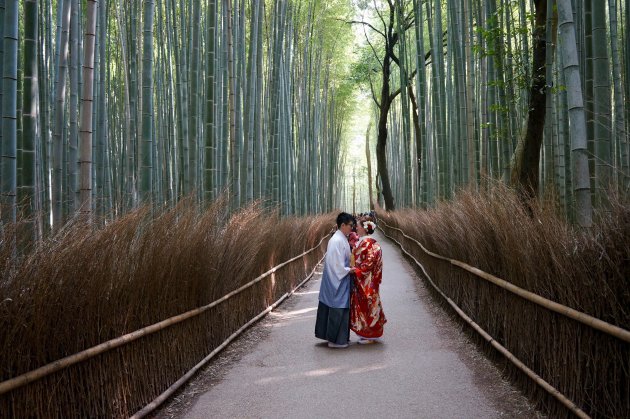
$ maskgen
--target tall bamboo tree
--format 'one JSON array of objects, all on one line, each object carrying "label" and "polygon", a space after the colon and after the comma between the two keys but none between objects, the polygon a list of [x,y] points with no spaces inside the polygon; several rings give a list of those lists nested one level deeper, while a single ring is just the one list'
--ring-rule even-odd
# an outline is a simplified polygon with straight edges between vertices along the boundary
[{"label": "tall bamboo tree", "polygon": [[[38,0],[27,0],[24,4],[24,78],[22,122],[23,126],[23,136],[20,166],[22,166],[20,185],[19,201],[24,203],[25,215],[28,219],[34,216],[36,209],[37,192],[36,187],[36,145],[39,141],[38,119],[39,99],[38,72],[38,30],[39,26],[38,13]],[[37,232],[34,221],[29,221],[27,235],[36,240]]]},{"label": "tall bamboo tree", "polygon": [[567,84],[567,96],[569,107],[569,113],[573,161],[573,182],[576,200],[577,222],[584,227],[590,227],[592,223],[592,209],[586,137],[586,126],[577,53],[577,48],[573,18],[571,0],[557,0],[558,6],[558,24],[561,46],[560,50],[563,56],[563,70]]},{"label": "tall bamboo tree", "polygon": [[[0,0],[0,22],[2,22],[2,26],[0,26],[0,63],[4,63],[3,57],[4,49],[4,31],[5,25],[4,21],[5,11],[5,0]],[[0,83],[0,159],[3,154],[2,153],[2,118],[1,116],[3,99],[3,92],[2,83]],[[1,161],[0,166],[1,168]]]},{"label": "tall bamboo tree", "polygon": [[0,173],[2,177],[0,182],[1,186],[2,206],[2,221],[6,223],[15,223],[17,214],[16,203],[17,181],[17,87],[18,59],[18,0],[6,0],[5,5],[3,26],[2,98],[1,109],[2,117],[1,136],[2,144],[1,169]]},{"label": "tall bamboo tree", "polygon": [[260,112],[256,112],[259,107],[257,102],[258,92],[257,73],[263,70],[258,68],[258,54],[263,54],[258,49],[258,39],[263,36],[258,33],[262,31],[260,13],[259,2],[252,1],[250,7],[251,11],[250,28],[250,42],[248,59],[247,64],[248,69],[247,73],[249,77],[246,90],[247,94],[245,103],[245,107],[247,114],[247,122],[245,126],[245,143],[244,152],[246,159],[245,187],[244,194],[246,200],[250,201],[254,199],[254,175],[255,145],[259,140],[256,128],[256,119],[260,118]]},{"label": "tall bamboo tree", "polygon": [[236,138],[236,113],[235,102],[236,79],[234,65],[233,19],[232,0],[223,0],[223,6],[225,10],[226,21],[227,25],[226,29],[227,45],[227,71],[229,82],[228,95],[229,119],[229,175],[229,179],[232,208],[236,207],[240,197],[239,192],[238,161]]},{"label": "tall bamboo tree", "polygon": [[200,57],[200,50],[199,52],[201,24],[200,1],[194,1],[191,16],[191,37],[192,37],[190,58],[190,83],[189,108],[189,155],[188,159],[190,164],[189,171],[190,184],[192,189],[195,190],[199,187],[197,174],[199,167],[198,162],[199,138],[199,97],[198,93],[199,89]]},{"label": "tall bamboo tree", "polygon": [[151,202],[153,190],[153,172],[154,168],[153,153],[153,144],[154,138],[153,123],[154,119],[153,96],[153,25],[155,6],[154,0],[144,0],[143,58],[142,61],[143,66],[142,87],[142,141],[140,149],[140,195],[143,202]]},{"label": "tall bamboo tree", "polygon": [[96,28],[98,3],[97,0],[88,0],[86,13],[87,21],[85,29],[83,73],[83,86],[81,98],[81,116],[80,131],[81,135],[80,154],[80,204],[81,211],[88,214],[92,212],[92,141],[93,119],[94,64]]},{"label": "tall bamboo tree", "polygon": [[55,90],[54,121],[52,163],[52,213],[53,229],[58,230],[61,226],[63,222],[63,178],[63,135],[65,124],[64,112],[66,95],[66,82],[68,66],[69,36],[69,30],[71,14],[71,0],[59,0],[59,4],[62,5],[63,10],[60,16],[61,24],[61,28],[58,47],[59,54],[57,74]]},{"label": "tall bamboo tree", "polygon": [[79,12],[80,0],[72,0],[69,39],[69,69],[70,89],[68,109],[69,128],[67,142],[67,147],[64,147],[64,157],[67,162],[64,166],[66,173],[66,181],[64,185],[64,193],[67,197],[66,201],[64,205],[66,213],[73,214],[78,208],[79,200],[79,124],[78,120],[79,114],[79,60],[80,50],[79,41],[80,23]]},{"label": "tall bamboo tree", "polygon": [[[630,0],[626,0],[624,5],[625,13],[624,19],[625,27],[623,44],[625,48],[624,53],[624,66],[626,78],[625,87],[625,96],[626,102],[630,97],[630,83],[627,81],[630,76],[630,31],[627,27],[630,23]],[[625,169],[624,171],[626,180],[623,186],[625,190],[630,190],[630,139],[628,135],[630,131],[630,106],[625,106],[625,119],[626,123],[625,128],[624,145],[623,149],[626,156],[622,155],[623,160],[622,165]]]},{"label": "tall bamboo tree", "polygon": [[218,66],[217,41],[217,0],[209,0],[207,9],[206,22],[208,27],[206,45],[207,52],[206,95],[205,122],[204,175],[204,196],[206,200],[211,201],[216,195],[216,177],[217,128],[216,124],[217,116],[217,78]]},{"label": "tall bamboo tree", "polygon": [[593,33],[592,37],[593,65],[593,109],[595,121],[593,129],[595,148],[595,176],[596,180],[595,191],[596,202],[601,202],[612,179],[613,157],[611,139],[612,135],[611,128],[612,124],[611,99],[610,68],[608,56],[608,47],[609,39],[607,35],[606,2],[592,2],[592,27]]},{"label": "tall bamboo tree", "polygon": [[[628,156],[628,143],[626,127],[626,120],[625,116],[627,108],[624,101],[624,92],[622,88],[622,70],[619,53],[618,22],[618,14],[615,0],[609,0],[610,29],[611,53],[613,73],[614,97],[614,136],[617,153],[617,160],[615,166],[619,171],[619,175],[618,184],[623,187],[625,185],[630,186],[629,182],[630,178]],[[626,27],[625,31],[627,34],[628,30]],[[629,77],[628,72],[625,77]]]},{"label": "tall bamboo tree", "polygon": [[[476,144],[474,134],[475,128],[474,89],[474,66],[472,50],[472,45],[473,39],[471,34],[464,34],[464,54],[466,66],[466,136],[468,164],[467,176],[468,184],[477,185],[477,156],[475,144]],[[472,12],[470,8],[469,0],[464,0],[463,5],[464,28],[466,24],[472,31]]]},{"label": "tall bamboo tree", "polygon": [[108,24],[107,17],[108,5],[107,0],[101,0],[98,8],[99,28],[99,35],[97,39],[97,45],[99,53],[98,77],[97,126],[96,133],[98,148],[96,160],[96,168],[97,174],[95,182],[97,187],[101,192],[97,195],[99,199],[98,204],[101,215],[110,214],[112,205],[111,179],[110,152],[107,119],[108,114],[107,101],[108,56],[107,54]]},{"label": "tall bamboo tree", "polygon": [[[416,109],[416,116],[424,121],[418,124],[418,128],[416,138],[416,157],[418,165],[417,178],[417,184],[420,189],[417,194],[416,206],[427,202],[428,198],[427,193],[427,166],[426,162],[427,148],[427,143],[426,124],[424,120],[426,116],[425,108],[426,104],[427,75],[426,75],[424,35],[424,22],[422,8],[422,2],[414,0],[413,6],[415,19],[416,51],[416,66],[417,70],[416,93],[417,102]],[[424,58],[423,62],[420,58]]]}]

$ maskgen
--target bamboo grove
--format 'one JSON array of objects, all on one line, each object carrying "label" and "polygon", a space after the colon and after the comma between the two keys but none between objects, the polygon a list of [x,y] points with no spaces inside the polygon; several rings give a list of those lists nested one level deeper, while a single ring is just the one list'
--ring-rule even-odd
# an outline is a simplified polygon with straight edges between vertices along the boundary
[{"label": "bamboo grove", "polygon": [[338,182],[335,175],[341,162],[340,145],[350,89],[344,74],[348,67],[341,59],[346,53],[351,28],[335,17],[347,15],[350,7],[342,1],[170,0],[120,1],[96,0],[0,0],[2,83],[1,169],[2,217],[4,224],[31,218],[34,237],[50,229],[56,230],[77,214],[116,216],[142,204],[169,205],[192,193],[202,204],[229,190],[233,209],[259,198],[280,206],[284,214],[324,212],[335,207]]},{"label": "bamboo grove", "polygon": [[[284,214],[324,213],[348,199],[349,189],[343,179],[345,150],[342,143],[358,85],[373,99],[371,144],[376,162],[368,181],[387,208],[433,205],[463,187],[484,188],[488,178],[500,178],[535,196],[550,196],[571,219],[588,226],[593,208],[601,207],[609,190],[628,190],[630,175],[627,102],[630,95],[630,35],[626,28],[630,13],[630,0],[443,0],[153,0],[116,2],[104,0],[0,0],[1,116],[0,120],[2,223],[30,218],[34,237],[58,228],[77,214],[117,216],[144,203],[169,206],[190,193],[204,204],[229,190],[232,209],[259,198],[281,206]],[[363,39],[363,46],[350,51],[356,38]]]},{"label": "bamboo grove", "polygon": [[451,198],[457,189],[465,186],[484,187],[488,178],[501,178],[533,195],[553,197],[570,218],[585,226],[590,223],[591,205],[601,206],[610,190],[628,190],[630,176],[628,127],[629,113],[627,105],[630,92],[630,33],[626,30],[630,12],[630,1],[539,0],[531,1],[499,0],[388,0],[359,2],[362,18],[351,22],[363,29],[366,42],[355,63],[354,73],[372,97],[374,103],[379,196],[387,208],[431,205],[438,200]]}]

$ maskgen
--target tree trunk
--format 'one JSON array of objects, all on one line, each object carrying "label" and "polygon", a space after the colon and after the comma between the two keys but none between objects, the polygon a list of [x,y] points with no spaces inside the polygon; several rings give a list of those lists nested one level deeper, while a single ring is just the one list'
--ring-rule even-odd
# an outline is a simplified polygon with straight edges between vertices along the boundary
[{"label": "tree trunk", "polygon": [[[373,196],[372,175],[371,160],[370,143],[369,145],[370,132],[372,125],[372,121],[370,118],[366,132],[366,159],[367,163],[368,185],[368,194],[369,206],[370,210],[374,210]],[[333,181],[330,178],[329,181]]]},{"label": "tree trunk", "polygon": [[389,51],[387,51],[383,63],[383,77],[381,95],[381,100],[379,112],[378,131],[376,151],[377,155],[377,171],[381,180],[382,192],[386,210],[391,211],[395,210],[393,194],[392,193],[387,165],[386,150],[388,130],[387,129],[387,119],[390,107],[391,107],[389,79],[390,71],[390,62]]},{"label": "tree trunk", "polygon": [[418,111],[418,105],[415,96],[413,92],[413,88],[410,83],[408,86],[408,93],[412,106],[411,110],[416,142],[416,162],[417,174],[418,182],[416,186],[419,190],[420,183],[419,185],[420,174],[422,171],[422,159],[423,155],[422,150],[422,144],[424,140],[422,134],[419,118]]},{"label": "tree trunk", "polygon": [[545,30],[547,9],[546,0],[536,0],[535,25],[533,35],[533,45],[532,82],[530,90],[528,111],[525,124],[525,133],[520,139],[514,154],[511,176],[511,183],[521,191],[527,198],[533,198],[537,196],[539,187],[539,170],[540,152],[543,139],[543,134],[545,122],[547,85],[545,64],[546,50]]},{"label": "tree trunk", "polygon": [[[417,95],[416,112],[416,117],[425,118],[426,71],[426,62],[424,48],[424,21],[422,11],[422,2],[415,0],[413,2],[415,20],[416,44],[416,65],[418,77],[416,88]],[[423,159],[426,159],[426,149],[427,137],[424,123],[418,126],[419,130],[416,139],[416,157],[418,160],[417,183],[418,193],[417,192],[416,206],[427,202],[427,165],[423,163]]]},{"label": "tree trunk", "polygon": [[385,43],[385,55],[382,62],[382,83],[380,103],[378,125],[377,144],[376,148],[377,158],[377,171],[381,182],[382,192],[386,210],[391,211],[395,209],[394,199],[391,188],[390,179],[387,167],[387,162],[386,149],[388,132],[387,127],[387,121],[388,115],[393,99],[390,94],[390,84],[391,64],[394,48],[398,34],[392,34],[392,30],[394,23],[395,9],[390,1],[389,20],[388,28],[383,28],[384,32],[387,29]]}]

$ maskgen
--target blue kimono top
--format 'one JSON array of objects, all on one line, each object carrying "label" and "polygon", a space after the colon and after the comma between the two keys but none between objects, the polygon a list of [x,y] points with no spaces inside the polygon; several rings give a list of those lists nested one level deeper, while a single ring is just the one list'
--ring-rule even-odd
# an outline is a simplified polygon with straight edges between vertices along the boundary
[{"label": "blue kimono top", "polygon": [[332,308],[349,308],[350,284],[350,263],[351,253],[349,243],[346,237],[341,231],[337,230],[331,238],[328,243],[319,295],[319,301]]}]

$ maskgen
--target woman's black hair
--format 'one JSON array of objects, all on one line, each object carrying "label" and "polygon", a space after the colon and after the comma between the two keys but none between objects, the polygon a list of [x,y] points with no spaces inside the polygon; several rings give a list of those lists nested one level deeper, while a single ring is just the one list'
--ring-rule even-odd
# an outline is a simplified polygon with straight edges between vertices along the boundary
[{"label": "woman's black hair", "polygon": [[356,224],[356,221],[354,217],[350,214],[345,212],[341,212],[337,217],[336,221],[338,229],[340,226],[341,228],[341,224]]}]

